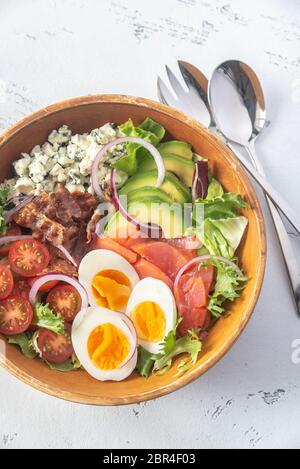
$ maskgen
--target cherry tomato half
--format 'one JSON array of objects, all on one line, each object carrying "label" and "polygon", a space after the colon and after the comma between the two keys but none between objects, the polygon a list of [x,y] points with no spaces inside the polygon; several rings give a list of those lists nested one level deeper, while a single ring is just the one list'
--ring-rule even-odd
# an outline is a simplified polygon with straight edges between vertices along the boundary
[{"label": "cherry tomato half", "polygon": [[[21,229],[17,224],[13,222],[7,229],[5,235],[0,237],[0,239],[5,236],[18,236],[22,234]],[[10,247],[12,243],[7,243],[9,244],[1,245],[0,248],[0,256],[5,256],[8,254]]]},{"label": "cherry tomato half", "polygon": [[61,335],[57,334],[52,331],[45,329],[40,329],[37,343],[38,347],[41,352],[42,358],[50,363],[57,364],[65,363],[64,362],[71,357],[74,351],[71,341],[71,326],[65,323],[65,333]]},{"label": "cherry tomato half", "polygon": [[[60,281],[56,280],[52,280],[52,281],[47,282],[44,284],[39,288],[39,292],[44,293],[44,292],[48,292],[58,285]],[[28,278],[27,280],[29,287],[33,287],[32,286],[34,283],[39,277],[31,277],[33,278]]]},{"label": "cherry tomato half", "polygon": [[14,287],[12,293],[15,296],[21,297],[27,299],[27,301],[29,297],[30,287],[25,279],[22,279],[20,278],[14,281]]},{"label": "cherry tomato half", "polygon": [[49,292],[46,302],[48,303],[50,308],[55,312],[62,315],[66,321],[73,321],[78,312],[80,311],[82,302],[80,295],[74,287],[70,285],[59,285]]},{"label": "cherry tomato half", "polygon": [[14,286],[14,282],[12,274],[9,268],[2,264],[0,264],[0,300],[1,300],[9,296],[12,291]]},{"label": "cherry tomato half", "polygon": [[32,277],[40,273],[48,264],[50,260],[50,256],[47,248],[43,244],[36,240],[28,238],[29,239],[21,240],[17,241],[12,244],[9,250],[8,257],[9,262],[12,270],[19,275],[25,277]]},{"label": "cherry tomato half", "polygon": [[12,335],[19,334],[26,331],[29,327],[32,321],[33,317],[33,310],[29,301],[23,298],[15,296],[11,296],[1,301],[0,302],[0,332],[6,335]]}]

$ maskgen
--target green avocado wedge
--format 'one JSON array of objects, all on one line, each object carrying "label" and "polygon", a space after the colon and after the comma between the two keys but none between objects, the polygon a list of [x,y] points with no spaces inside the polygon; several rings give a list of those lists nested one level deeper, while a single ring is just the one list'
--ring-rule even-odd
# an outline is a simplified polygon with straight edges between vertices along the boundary
[{"label": "green avocado wedge", "polygon": [[[187,203],[191,201],[191,193],[190,189],[186,186],[173,174],[167,171],[166,170],[165,178],[161,186],[160,185],[160,190],[166,193],[172,200],[172,202],[177,202],[181,204]],[[124,186],[119,190],[119,195],[128,195],[129,193],[138,189],[148,188],[150,187],[155,188],[157,180],[157,170],[155,169],[147,171],[144,172],[140,171],[133,176],[129,178]]]},{"label": "green avocado wedge", "polygon": [[[182,237],[184,233],[184,221],[182,205],[174,203],[171,207],[168,203],[161,203],[158,199],[154,198],[152,199],[144,199],[128,204],[127,210],[129,214],[141,223],[146,224],[152,223],[161,227],[166,238],[171,238]],[[105,230],[105,235],[115,238],[126,237],[129,235],[132,225],[130,221],[126,220],[118,210],[109,220]]]},{"label": "green avocado wedge", "polygon": [[[192,185],[195,167],[195,163],[191,160],[174,154],[163,154],[162,156],[166,170],[171,172],[175,174],[186,186],[191,187]],[[155,168],[156,164],[154,160],[151,156],[146,155],[139,163],[139,171],[146,171]]]},{"label": "green avocado wedge", "polygon": [[142,188],[134,190],[128,193],[128,196],[127,201],[130,205],[130,203],[142,200],[150,200],[154,199],[159,202],[164,203],[162,202],[169,204],[170,206],[174,202],[170,196],[165,192],[155,187],[147,187],[147,186]]},{"label": "green avocado wedge", "polygon": [[168,154],[175,154],[175,155],[183,157],[189,160],[192,160],[193,153],[192,151],[192,147],[191,145],[187,143],[182,141],[173,140],[163,143],[159,144],[157,148],[161,154],[162,156]]}]

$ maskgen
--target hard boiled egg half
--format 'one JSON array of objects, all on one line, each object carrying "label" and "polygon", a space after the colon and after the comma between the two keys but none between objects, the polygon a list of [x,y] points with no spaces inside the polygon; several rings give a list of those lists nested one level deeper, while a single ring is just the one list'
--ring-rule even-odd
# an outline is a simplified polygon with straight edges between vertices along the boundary
[{"label": "hard boiled egg half", "polygon": [[91,251],[83,257],[78,270],[78,277],[80,282],[85,288],[88,294],[90,306],[101,306],[114,311],[125,311],[129,297],[134,286],[138,283],[139,279],[138,275],[135,270],[128,261],[118,254],[112,251],[104,249],[100,249]]},{"label": "hard boiled egg half", "polygon": [[131,319],[135,326],[138,338],[138,343],[151,353],[159,353],[161,347],[161,343],[169,332],[175,328],[177,319],[177,313],[175,299],[169,287],[162,281],[150,277],[144,279],[137,283],[132,292],[127,305],[126,313]]},{"label": "hard boiled egg half", "polygon": [[131,321],[125,314],[112,311],[99,306],[93,306],[80,311],[73,322],[71,335],[72,337],[72,342],[76,355],[87,372],[96,379],[103,381],[109,380],[120,381],[126,378],[134,371],[137,361],[137,338],[135,329]]}]

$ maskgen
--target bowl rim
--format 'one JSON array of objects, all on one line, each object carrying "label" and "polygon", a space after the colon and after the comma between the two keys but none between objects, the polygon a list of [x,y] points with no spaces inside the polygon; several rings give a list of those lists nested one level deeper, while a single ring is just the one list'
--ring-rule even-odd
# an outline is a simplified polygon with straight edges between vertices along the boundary
[{"label": "bowl rim", "polygon": [[53,113],[96,103],[104,103],[133,105],[151,109],[172,118],[176,119],[197,131],[204,133],[212,145],[221,147],[227,158],[232,161],[238,170],[240,179],[251,195],[258,224],[261,256],[256,278],[256,285],[242,322],[238,326],[232,335],[215,354],[208,359],[200,368],[196,368],[164,386],[130,396],[111,397],[95,395],[88,396],[79,392],[65,391],[60,390],[59,386],[49,385],[21,370],[11,361],[0,354],[0,366],[5,369],[11,374],[26,384],[49,395],[71,402],[90,405],[126,405],[146,401],[163,396],[180,389],[198,378],[219,362],[241,335],[253,313],[261,291],[266,267],[266,251],[267,247],[265,223],[261,206],[258,197],[246,171],[239,160],[225,144],[214,134],[200,123],[180,111],[150,99],[118,94],[97,94],[77,97],[60,101],[45,107],[32,113],[15,123],[0,135],[0,149],[20,131],[24,128],[31,125]]}]

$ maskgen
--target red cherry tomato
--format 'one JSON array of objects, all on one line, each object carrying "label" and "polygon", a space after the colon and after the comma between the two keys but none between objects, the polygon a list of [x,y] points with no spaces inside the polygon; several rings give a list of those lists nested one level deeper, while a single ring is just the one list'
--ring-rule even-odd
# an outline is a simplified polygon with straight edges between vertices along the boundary
[{"label": "red cherry tomato", "polygon": [[[5,235],[1,236],[0,239],[7,236],[18,236],[22,234],[21,229],[17,224],[13,222],[7,229]],[[8,254],[9,250],[10,247],[12,243],[8,243],[0,246],[0,256],[5,256]]]},{"label": "red cherry tomato", "polygon": [[4,299],[10,295],[12,291],[14,286],[14,282],[12,274],[9,268],[2,264],[0,264],[0,300]]},{"label": "red cherry tomato", "polygon": [[26,280],[20,278],[14,281],[14,287],[12,293],[14,296],[18,296],[24,298],[28,300],[30,288]]},{"label": "red cherry tomato", "polygon": [[8,257],[9,262],[12,270],[19,275],[25,277],[32,277],[38,274],[48,265],[50,258],[48,250],[43,244],[36,240],[28,238],[29,239],[21,240],[17,241],[12,244],[9,250]]},{"label": "red cherry tomato", "polygon": [[49,294],[48,294],[46,302],[48,303],[50,308],[58,314],[62,315],[66,321],[73,321],[78,312],[80,311],[82,302],[81,297],[77,290],[73,286],[69,285],[60,285],[51,290]]},{"label": "red cherry tomato", "polygon": [[32,321],[33,317],[33,310],[29,301],[23,298],[15,296],[11,296],[1,301],[0,302],[0,333],[7,335],[14,335],[19,334],[26,331],[29,327]]},{"label": "red cherry tomato", "polygon": [[37,343],[38,347],[41,352],[42,358],[50,363],[57,364],[65,363],[64,362],[71,357],[74,351],[71,341],[71,326],[65,323],[65,333],[61,335],[55,333],[49,330],[45,329],[40,329]]}]

